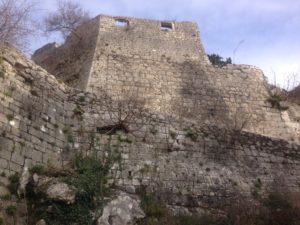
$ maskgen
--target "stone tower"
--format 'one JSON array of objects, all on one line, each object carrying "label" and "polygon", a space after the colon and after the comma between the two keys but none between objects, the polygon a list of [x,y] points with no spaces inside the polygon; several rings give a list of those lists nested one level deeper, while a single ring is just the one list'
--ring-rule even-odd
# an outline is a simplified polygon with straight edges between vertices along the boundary
[{"label": "stone tower", "polygon": [[124,17],[117,17],[100,15],[82,25],[75,31],[77,35],[71,35],[62,46],[50,44],[36,51],[32,58],[37,63],[70,86],[99,95],[105,93],[113,97],[122,98],[133,97],[146,100],[146,106],[150,109],[165,114],[171,114],[179,117],[192,118],[199,122],[219,125],[239,130],[244,130],[268,136],[293,139],[298,135],[299,127],[296,121],[292,121],[286,112],[282,117],[282,112],[271,107],[267,100],[270,96],[264,76],[261,70],[252,66],[242,65],[230,65],[223,67],[212,66],[208,60],[199,37],[199,33],[196,23],[190,22],[164,21],[148,20]]}]

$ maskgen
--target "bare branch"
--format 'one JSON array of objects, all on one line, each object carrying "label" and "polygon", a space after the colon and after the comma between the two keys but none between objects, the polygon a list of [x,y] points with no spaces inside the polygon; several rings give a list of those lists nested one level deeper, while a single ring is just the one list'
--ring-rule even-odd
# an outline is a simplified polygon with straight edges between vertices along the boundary
[{"label": "bare branch", "polygon": [[75,29],[84,22],[90,19],[90,17],[89,13],[82,8],[79,4],[69,0],[59,0],[57,3],[57,11],[53,13],[50,13],[44,20],[45,30],[47,33],[52,32],[60,32],[64,39],[72,33],[73,34],[78,38],[80,39],[80,37],[76,34]]},{"label": "bare branch", "polygon": [[35,5],[27,0],[0,0],[0,42],[8,42],[17,47],[23,49],[28,46],[28,38],[35,33],[34,25],[31,19],[34,8]]}]

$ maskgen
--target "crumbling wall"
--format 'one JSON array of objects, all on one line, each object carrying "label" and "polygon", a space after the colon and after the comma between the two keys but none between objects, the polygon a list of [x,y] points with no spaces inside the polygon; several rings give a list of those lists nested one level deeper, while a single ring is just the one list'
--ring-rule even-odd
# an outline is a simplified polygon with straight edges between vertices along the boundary
[{"label": "crumbling wall", "polygon": [[[108,138],[112,138],[111,147],[116,147],[121,156],[118,162],[120,166],[113,166],[114,180],[119,187],[131,192],[145,186],[149,189],[155,190],[167,198],[166,202],[175,210],[184,207],[197,209],[224,206],[240,196],[253,196],[261,193],[276,181],[283,179],[282,183],[295,190],[299,190],[300,174],[300,164],[299,145],[282,140],[269,138],[220,125],[202,123],[192,118],[187,119],[183,117],[161,113],[147,108],[147,102],[139,101],[144,96],[135,96],[127,102],[125,98],[115,99],[111,98],[109,92],[102,91],[101,95],[69,88],[58,82],[55,78],[7,45],[2,50],[1,71],[4,71],[1,81],[0,127],[1,131],[0,148],[0,173],[6,174],[1,179],[1,186],[7,183],[7,176],[16,173],[21,174],[24,167],[30,167],[37,164],[65,166],[77,152],[82,152],[88,155],[94,146],[101,154],[107,150]],[[119,114],[130,115],[123,120],[118,119]],[[128,96],[124,90],[124,96]]]},{"label": "crumbling wall", "polygon": [[65,117],[68,113],[67,105],[65,105],[66,97],[66,87],[58,83],[54,76],[51,75],[27,59],[10,46],[6,45],[1,45],[1,69],[3,73],[1,77],[0,88],[1,103],[0,110],[0,165],[1,171],[8,175],[16,172],[20,172],[25,165],[29,166],[38,163],[48,163],[59,164],[60,160],[58,156],[64,147],[64,135],[62,131],[66,123]]},{"label": "crumbling wall", "polygon": [[90,70],[95,48],[99,26],[99,17],[98,17],[86,22],[72,32],[70,36],[66,40],[65,44],[59,46],[55,43],[43,47],[35,52],[32,57],[32,60],[45,69],[50,73],[56,76],[58,80],[62,81],[72,87],[79,88],[85,91]]},{"label": "crumbling wall", "polygon": [[[41,49],[34,54],[33,59],[39,64],[71,86],[99,95],[104,91],[115,98],[125,97],[123,93],[129,90],[136,95],[142,96],[147,102],[147,107],[157,112],[176,115],[180,118],[192,118],[201,123],[206,123],[248,131],[272,137],[283,138],[287,140],[299,141],[300,128],[297,121],[290,121],[289,115],[271,106],[268,100],[270,96],[262,71],[252,66],[240,65],[229,65],[225,67],[215,67],[210,64],[202,46],[197,25],[191,22],[163,21],[147,20],[124,17],[115,17],[101,15],[81,26],[75,31],[83,38],[79,40],[76,36],[71,35],[62,46],[58,47],[55,51],[51,48]],[[45,57],[47,51],[49,56]]]}]

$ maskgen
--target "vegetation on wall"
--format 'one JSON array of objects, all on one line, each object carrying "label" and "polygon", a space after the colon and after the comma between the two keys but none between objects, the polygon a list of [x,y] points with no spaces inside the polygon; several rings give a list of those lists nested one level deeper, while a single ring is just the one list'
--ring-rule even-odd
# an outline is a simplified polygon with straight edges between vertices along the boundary
[{"label": "vegetation on wall", "polygon": [[111,169],[115,163],[119,162],[120,156],[118,152],[117,146],[113,146],[111,137],[110,135],[106,148],[98,152],[97,144],[93,136],[92,139],[91,154],[83,155],[82,153],[77,155],[73,161],[69,170],[64,172],[53,173],[53,168],[47,169],[40,165],[36,165],[30,169],[31,173],[37,173],[41,175],[54,176],[62,182],[67,184],[71,187],[74,187],[76,191],[75,202],[71,204],[59,201],[55,201],[48,199],[43,192],[38,192],[32,185],[29,189],[27,195],[29,208],[30,222],[34,223],[43,218],[47,224],[58,225],[67,225],[71,224],[90,225],[94,224],[94,220],[102,214],[104,203],[104,197],[109,195],[111,186],[108,182],[111,177]]},{"label": "vegetation on wall", "polygon": [[207,213],[201,214],[179,215],[174,216],[169,213],[164,206],[164,203],[157,198],[153,193],[142,196],[141,205],[146,214],[146,217],[138,222],[138,225],[288,225],[300,225],[300,193],[289,192],[288,190],[280,189],[271,189],[265,196],[262,196],[256,201],[246,198],[242,199],[238,202],[234,202],[223,210],[223,213],[219,214],[213,214]]},{"label": "vegetation on wall", "polygon": [[225,59],[225,61],[220,55],[216,54],[207,54],[207,55],[209,59],[212,64],[212,65],[217,66],[221,66],[219,67],[226,66],[228,64],[232,64],[232,61],[230,57]]}]

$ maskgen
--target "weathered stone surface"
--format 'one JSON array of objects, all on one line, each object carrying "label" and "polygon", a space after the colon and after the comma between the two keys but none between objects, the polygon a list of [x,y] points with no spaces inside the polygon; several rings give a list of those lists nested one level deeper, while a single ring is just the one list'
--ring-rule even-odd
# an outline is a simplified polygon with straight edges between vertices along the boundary
[{"label": "weathered stone surface", "polygon": [[1,195],[2,197],[10,194],[10,191],[4,186],[0,185],[0,197],[1,199]]},{"label": "weathered stone surface", "polygon": [[[250,197],[257,178],[261,180],[263,188],[267,188],[279,177],[283,177],[290,188],[298,189],[300,180],[300,147],[297,143],[299,136],[299,108],[289,107],[288,111],[283,112],[271,107],[267,100],[270,96],[261,71],[255,67],[242,65],[232,65],[220,68],[212,66],[207,60],[199,40],[196,24],[175,22],[175,30],[167,31],[161,30],[159,21],[147,21],[129,18],[130,29],[116,27],[114,23],[118,17],[100,16],[79,28],[79,33],[86,34],[81,43],[70,37],[64,45],[56,49],[48,62],[53,61],[53,74],[67,83],[69,87],[59,81],[53,76],[8,45],[1,46],[1,68],[4,72],[0,79],[0,171],[6,178],[16,172],[20,175],[27,160],[31,165],[40,164],[60,167],[67,166],[74,155],[80,151],[89,154],[93,144],[92,137],[99,141],[97,150],[100,156],[111,147],[118,148],[121,158],[113,167],[114,182],[123,187],[132,187],[128,191],[132,192],[142,186],[146,186],[153,190],[159,190],[168,197],[165,202],[172,206],[181,203],[180,207],[213,207],[219,204],[229,204],[239,192]],[[132,96],[145,101],[145,105],[130,113],[131,104],[118,100]],[[129,115],[139,115],[120,127],[118,115],[129,109]],[[41,187],[49,182],[53,184],[50,178],[33,177]],[[119,131],[111,135],[111,142],[105,133],[117,124]]]},{"label": "weathered stone surface", "polygon": [[26,186],[29,182],[31,176],[29,170],[27,166],[25,166],[24,165],[23,170],[20,180],[19,190],[18,190],[20,195],[22,196],[23,195],[26,193]]},{"label": "weathered stone surface", "polygon": [[46,193],[48,198],[53,200],[66,202],[67,203],[69,204],[74,203],[75,199],[75,190],[68,185],[64,183],[55,183],[57,184],[52,184],[47,188]]},{"label": "weathered stone surface", "polygon": [[46,224],[45,220],[42,219],[40,220],[35,224],[38,225],[46,225]]},{"label": "weathered stone surface", "polygon": [[139,219],[146,217],[142,209],[140,208],[139,201],[135,195],[135,199],[131,196],[123,192],[120,192],[117,197],[117,198],[111,201],[105,206],[103,210],[103,214],[98,220],[98,225],[134,225],[136,220]]},{"label": "weathered stone surface", "polygon": [[60,181],[56,178],[45,176],[40,176],[36,174],[35,173],[32,177],[34,183],[35,191],[37,192],[41,192],[47,195],[48,198],[57,201],[61,201],[70,204],[74,203],[76,191],[75,188],[67,184]]}]

